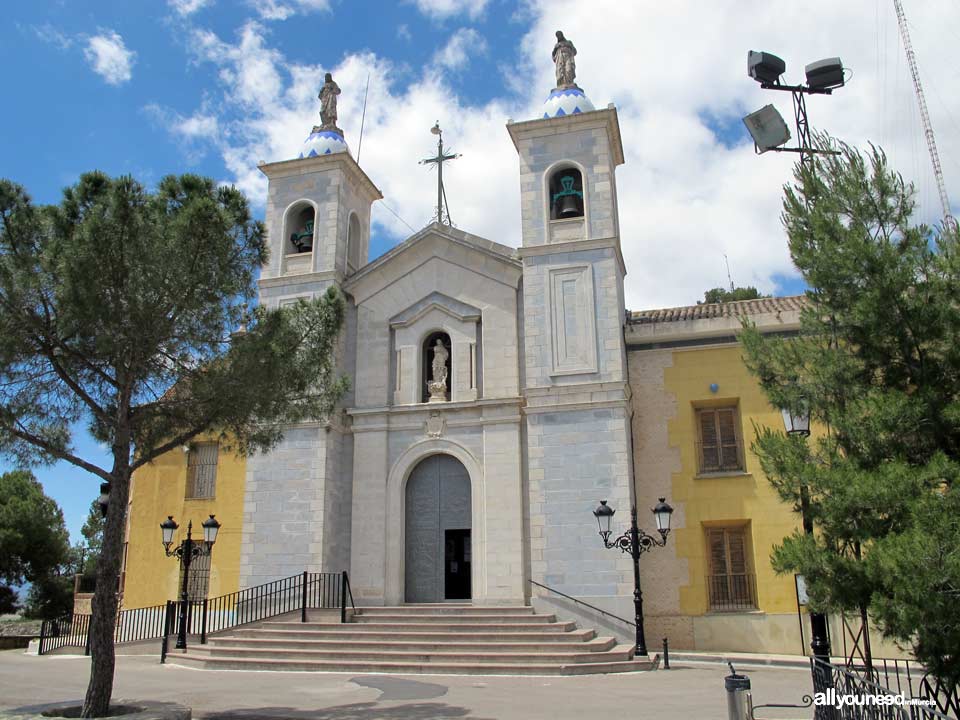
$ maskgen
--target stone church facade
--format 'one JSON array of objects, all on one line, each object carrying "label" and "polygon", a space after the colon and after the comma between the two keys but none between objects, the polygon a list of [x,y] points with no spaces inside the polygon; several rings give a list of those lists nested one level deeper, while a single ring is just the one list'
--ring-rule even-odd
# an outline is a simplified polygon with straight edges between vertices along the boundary
[{"label": "stone church facade", "polygon": [[[213,512],[223,524],[215,550],[191,595],[214,597],[302,573],[347,571],[357,607],[467,601],[477,605],[530,605],[631,642],[633,627],[570,601],[566,595],[626,619],[633,619],[633,570],[628,555],[603,547],[592,511],[602,499],[615,509],[615,534],[627,529],[631,505],[638,505],[640,527],[653,532],[651,509],[662,496],[675,508],[668,543],[640,559],[646,632],[652,650],[664,635],[678,649],[805,653],[810,628],[792,577],[777,576],[769,562],[770,548],[798,527],[797,517],[778,498],[749,449],[753,426],[783,426],[743,364],[736,335],[744,317],[767,333],[796,334],[803,298],[780,298],[635,312],[626,312],[616,173],[624,158],[616,107],[596,110],[569,75],[574,70],[566,39],[558,39],[558,82],[537,119],[506,124],[503,142],[512,141],[518,156],[521,244],[517,249],[435,221],[373,261],[368,261],[372,205],[382,197],[373,179],[355,162],[335,121],[337,85],[328,76],[320,126],[309,135],[298,158],[260,165],[268,181],[266,224],[272,252],[259,280],[259,303],[273,309],[339,288],[348,310],[336,362],[351,386],[331,419],[289,427],[273,452],[240,459],[205,437],[136,471],[128,513],[123,603],[127,609],[161,604],[177,594],[178,569],[164,558],[156,527],[168,514],[196,522]],[[843,638],[842,624],[834,621],[834,638]]]},{"label": "stone church facade", "polygon": [[[620,246],[615,169],[624,160],[615,108],[596,111],[579,89],[550,99],[542,119],[508,124],[507,131],[518,152],[522,201],[522,246],[517,249],[435,222],[368,264],[371,205],[382,196],[339,139],[317,128],[298,159],[260,165],[269,182],[266,218],[272,257],[260,278],[260,303],[270,308],[318,296],[335,284],[347,300],[348,314],[338,365],[352,384],[341,413],[329,422],[292,427],[276,450],[247,460],[239,573],[241,588],[306,571],[349,568],[354,596],[366,605],[470,599],[477,603],[525,604],[531,579],[603,605],[619,604],[633,586],[630,564],[601,546],[591,511],[600,499],[628,508],[633,484],[624,322],[624,266]],[[436,397],[428,391],[438,340],[443,349],[446,388]]]}]

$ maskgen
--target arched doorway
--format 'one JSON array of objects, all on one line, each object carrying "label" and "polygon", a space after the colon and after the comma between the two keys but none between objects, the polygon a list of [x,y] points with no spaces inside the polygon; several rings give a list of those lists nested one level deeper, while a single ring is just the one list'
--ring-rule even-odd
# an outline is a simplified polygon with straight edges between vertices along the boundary
[{"label": "arched doorway", "polygon": [[439,454],[426,457],[415,466],[408,479],[405,490],[405,602],[441,602],[445,600],[463,600],[471,598],[471,527],[472,511],[470,477],[464,465],[452,455]]}]

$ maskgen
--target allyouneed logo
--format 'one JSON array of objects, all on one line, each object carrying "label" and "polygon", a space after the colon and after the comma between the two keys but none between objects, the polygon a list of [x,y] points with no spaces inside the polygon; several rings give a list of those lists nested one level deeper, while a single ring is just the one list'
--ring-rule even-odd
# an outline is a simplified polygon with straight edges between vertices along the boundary
[{"label": "allyouneed logo", "polygon": [[908,698],[903,694],[868,694],[862,695],[838,694],[835,688],[828,688],[827,692],[819,692],[814,695],[814,704],[818,706],[832,706],[839,709],[845,706],[901,706],[910,705],[929,706],[935,704],[933,699]]}]

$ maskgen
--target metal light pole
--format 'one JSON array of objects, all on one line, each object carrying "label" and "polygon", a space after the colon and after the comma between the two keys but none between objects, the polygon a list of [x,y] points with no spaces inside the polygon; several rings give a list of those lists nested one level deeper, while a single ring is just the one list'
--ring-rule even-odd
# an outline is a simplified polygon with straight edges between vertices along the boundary
[{"label": "metal light pole", "polygon": [[193,558],[210,555],[221,525],[212,513],[202,524],[204,539],[202,543],[195,543],[192,538],[192,520],[188,523],[187,538],[171,551],[174,533],[179,527],[172,516],[168,516],[167,520],[161,523],[162,540],[167,557],[177,557],[183,565],[183,572],[181,582],[179,622],[179,627],[175,649],[187,649],[186,631],[189,611],[189,598],[188,589],[190,568]]},{"label": "metal light pole", "polygon": [[[830,663],[831,648],[828,634],[826,614],[818,612],[810,612],[811,626],[811,651],[816,658],[826,663]],[[786,433],[791,436],[801,437],[805,439],[810,436],[810,418],[808,412],[794,412],[783,408],[782,413]],[[805,535],[813,535],[813,522],[810,516],[810,503],[809,490],[805,483],[800,485],[800,499],[802,524]]]},{"label": "metal light pole", "polygon": [[633,562],[635,619],[635,641],[636,655],[648,656],[643,625],[643,607],[640,583],[639,560],[641,554],[655,547],[664,547],[670,530],[670,519],[674,509],[665,502],[665,498],[661,497],[656,507],[652,509],[660,536],[659,540],[638,528],[636,505],[631,506],[631,527],[612,542],[608,541],[611,534],[610,523],[615,510],[607,505],[604,499],[593,513],[598,522],[600,535],[607,549],[617,548],[630,554]]}]

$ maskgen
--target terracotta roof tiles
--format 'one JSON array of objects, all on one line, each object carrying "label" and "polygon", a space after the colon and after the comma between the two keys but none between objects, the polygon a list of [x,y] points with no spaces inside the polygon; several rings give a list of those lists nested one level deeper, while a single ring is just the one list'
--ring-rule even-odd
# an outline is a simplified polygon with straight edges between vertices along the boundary
[{"label": "terracotta roof tiles", "polygon": [[776,297],[722,303],[702,304],[678,307],[628,312],[628,324],[653,324],[730,317],[740,317],[768,313],[775,313],[785,311],[799,311],[807,303],[803,295]]}]

